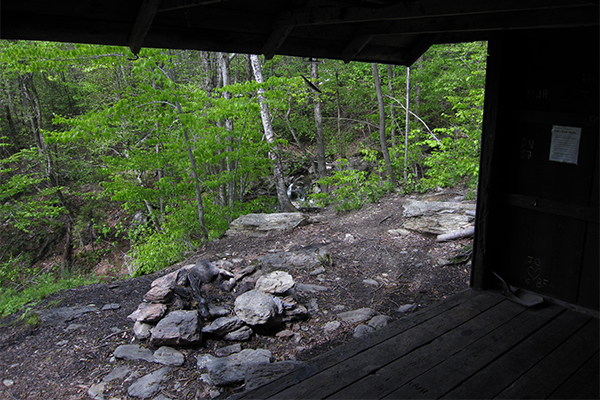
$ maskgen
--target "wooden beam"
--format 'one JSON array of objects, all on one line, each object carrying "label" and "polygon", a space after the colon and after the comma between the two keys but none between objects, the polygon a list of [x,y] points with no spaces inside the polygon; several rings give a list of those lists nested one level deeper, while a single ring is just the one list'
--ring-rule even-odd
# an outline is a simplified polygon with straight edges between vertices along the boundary
[{"label": "wooden beam", "polygon": [[138,54],[141,48],[145,38],[152,24],[161,0],[144,0],[140,8],[129,39],[129,47],[134,54]]},{"label": "wooden beam", "polygon": [[161,12],[177,10],[187,9],[195,7],[209,5],[217,3],[222,3],[231,0],[162,0],[161,6],[156,12]]},{"label": "wooden beam", "polygon": [[287,27],[283,27],[277,28],[273,31],[271,33],[269,37],[263,46],[262,52],[267,60],[272,59],[275,54],[291,32],[293,28],[291,25]]},{"label": "wooden beam", "polygon": [[304,8],[283,13],[277,23],[278,26],[306,26],[349,23],[408,20],[416,18],[450,17],[450,16],[498,13],[516,11],[548,10],[566,8],[586,8],[597,13],[598,5],[585,0],[500,0],[493,2],[474,0],[463,0],[459,6],[454,1],[438,0],[421,0],[419,1],[402,1],[392,6],[376,8],[362,7],[342,7],[336,6],[312,8]]},{"label": "wooden beam", "polygon": [[353,60],[364,48],[372,40],[373,36],[369,35],[367,36],[363,35],[361,36],[357,36],[346,46],[342,52],[342,60],[347,63]]},{"label": "wooden beam", "polygon": [[361,32],[366,35],[380,36],[404,34],[412,34],[462,32],[497,31],[515,29],[550,28],[559,28],[589,26],[597,26],[599,21],[598,10],[594,12],[589,8],[578,7],[574,8],[522,11],[517,11],[498,13],[481,14],[477,16],[469,15],[458,15],[450,17],[421,18],[399,21],[385,21],[364,23],[361,27]]}]

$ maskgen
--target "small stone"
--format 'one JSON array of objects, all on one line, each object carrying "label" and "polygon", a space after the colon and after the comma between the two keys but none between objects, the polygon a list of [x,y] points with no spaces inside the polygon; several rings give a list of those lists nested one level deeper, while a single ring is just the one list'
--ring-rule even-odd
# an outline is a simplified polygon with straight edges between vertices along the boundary
[{"label": "small stone", "polygon": [[55,344],[58,346],[66,346],[64,345],[68,344],[68,340],[62,340],[58,342]]},{"label": "small stone", "polygon": [[344,241],[352,244],[353,243],[356,241],[355,237],[351,234],[347,234],[349,233],[345,234]]},{"label": "small stone", "polygon": [[200,259],[196,263],[193,267],[188,270],[188,279],[193,279],[198,281],[202,283],[208,283],[213,281],[219,274],[219,268],[218,268],[208,260]]},{"label": "small stone", "polygon": [[65,331],[70,332],[83,328],[84,328],[85,325],[75,323],[77,324],[69,324],[65,329]]},{"label": "small stone", "polygon": [[176,285],[178,276],[180,271],[178,270],[177,270],[163,276],[154,280],[151,284],[151,287],[160,287],[169,289],[173,289]]},{"label": "small stone", "polygon": [[180,352],[170,347],[166,346],[162,346],[154,352],[154,361],[161,364],[165,365],[174,366],[181,366],[185,361],[184,355]]},{"label": "small stone", "polygon": [[143,297],[144,301],[152,303],[167,303],[172,299],[173,295],[173,291],[171,288],[167,288],[159,286],[155,286],[150,289]]},{"label": "small stone", "polygon": [[223,338],[224,340],[231,341],[244,341],[250,339],[253,333],[253,330],[248,326],[244,326],[239,329],[235,331],[227,333]]},{"label": "small stone", "polygon": [[404,313],[406,313],[414,310],[418,306],[415,304],[404,304],[398,308],[397,312]]},{"label": "small stone", "polygon": [[368,326],[369,326],[375,329],[378,329],[383,327],[386,326],[391,318],[388,316],[382,315],[378,315],[374,317],[368,322]]},{"label": "small stone", "polygon": [[230,332],[234,331],[242,327],[244,323],[240,318],[236,316],[230,317],[222,317],[215,320],[210,324],[203,327],[202,330],[203,333],[212,334],[220,336],[223,336]]},{"label": "small stone", "polygon": [[4,379],[3,381],[3,385],[7,387],[11,387],[14,386],[15,383],[14,380],[10,379]]},{"label": "small stone", "polygon": [[217,305],[210,303],[208,306],[208,310],[211,318],[215,318],[227,316],[230,314],[230,310],[225,307]]},{"label": "small stone", "polygon": [[220,396],[221,394],[221,392],[220,391],[216,389],[213,389],[209,391],[209,395],[211,399],[214,399]]},{"label": "small stone", "polygon": [[290,330],[282,330],[276,334],[276,337],[281,338],[285,338],[289,337],[294,336],[294,332]]},{"label": "small stone", "polygon": [[315,276],[326,272],[326,269],[324,267],[320,267],[310,272],[311,277],[312,276]]},{"label": "small stone", "polygon": [[146,322],[153,322],[157,321],[163,317],[167,310],[167,306],[163,304],[154,304],[142,302],[138,307],[139,308],[127,317],[135,321]]},{"label": "small stone", "polygon": [[372,279],[368,278],[370,279],[367,279],[363,280],[363,283],[370,286],[374,286],[378,287],[379,285],[379,284],[376,280]]},{"label": "small stone", "polygon": [[215,350],[215,355],[218,357],[225,357],[235,353],[242,351],[241,344],[237,343],[232,345],[231,345],[221,348]]},{"label": "small stone", "polygon": [[115,310],[120,309],[120,304],[116,303],[111,303],[104,305],[101,309],[102,311]]},{"label": "small stone", "polygon": [[197,367],[198,369],[202,369],[206,368],[209,362],[216,359],[217,358],[210,354],[201,354],[196,357],[197,359]]},{"label": "small stone", "polygon": [[310,284],[302,284],[298,283],[294,286],[298,292],[323,292],[329,290],[327,287],[318,285]]},{"label": "small stone", "polygon": [[143,322],[137,321],[136,321],[133,328],[134,335],[137,340],[144,340],[150,337],[152,325]]},{"label": "small stone", "polygon": [[338,321],[330,321],[325,324],[324,328],[323,328],[326,333],[330,333],[338,329],[341,325],[342,324]]},{"label": "small stone", "polygon": [[396,229],[388,230],[388,234],[389,234],[393,237],[395,237],[406,236],[410,234],[410,231],[406,229],[400,228],[398,229]]},{"label": "small stone", "polygon": [[114,368],[111,372],[102,379],[102,382],[106,382],[107,383],[117,379],[121,379],[125,378],[130,371],[131,371],[129,367],[125,366],[119,366]]},{"label": "small stone", "polygon": [[87,393],[92,399],[97,400],[104,400],[104,392],[106,387],[106,383],[102,382],[102,383],[92,385],[88,390]]},{"label": "small stone", "polygon": [[356,327],[352,336],[356,339],[364,337],[375,331],[375,329],[369,326],[360,324]]},{"label": "small stone", "polygon": [[275,271],[263,276],[262,276],[257,280],[256,284],[255,289],[265,293],[279,294],[285,292],[293,287],[295,283],[292,277],[289,273],[282,271]]},{"label": "small stone", "polygon": [[364,321],[372,318],[375,313],[374,309],[368,308],[362,308],[356,310],[339,313],[338,316],[339,318],[348,323],[355,323]]},{"label": "small stone", "polygon": [[150,362],[154,362],[154,357],[151,350],[141,346],[133,344],[127,345],[121,345],[117,347],[113,353],[114,357],[121,359],[132,360],[142,360]]}]

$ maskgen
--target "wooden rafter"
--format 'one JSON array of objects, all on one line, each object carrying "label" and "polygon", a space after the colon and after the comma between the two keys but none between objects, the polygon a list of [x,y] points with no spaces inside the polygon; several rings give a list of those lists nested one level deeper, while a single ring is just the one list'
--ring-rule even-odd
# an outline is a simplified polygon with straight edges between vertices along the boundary
[{"label": "wooden rafter", "polygon": [[402,1],[393,6],[373,8],[365,7],[351,7],[345,8],[337,6],[333,7],[306,8],[283,13],[277,24],[281,26],[305,26],[367,22],[408,20],[416,18],[451,17],[459,15],[467,15],[488,14],[501,13],[513,11],[565,9],[582,7],[584,8],[597,7],[597,5],[585,0],[510,0],[491,2],[485,2],[478,0],[462,0],[458,6],[455,1],[439,0],[421,0],[419,1]]},{"label": "wooden rafter", "polygon": [[266,59],[271,59],[275,54],[280,47],[291,32],[293,28],[291,25],[287,27],[279,27],[272,31],[269,37],[263,46],[262,51]]},{"label": "wooden rafter", "polygon": [[376,23],[372,22],[364,24],[361,29],[362,34],[379,35],[414,34],[458,32],[489,31],[512,29],[539,28],[551,28],[589,25],[593,26],[598,24],[598,15],[584,8],[571,8],[558,11],[554,10],[542,10],[483,14],[475,18],[471,16],[456,16],[452,18],[433,18],[383,22]]},{"label": "wooden rafter", "polygon": [[371,41],[373,37],[372,35],[364,35],[362,36],[357,36],[346,46],[342,52],[342,60],[347,63],[353,60],[364,48]]},{"label": "wooden rafter", "polygon": [[140,8],[129,39],[129,47],[134,54],[138,54],[141,48],[145,38],[152,24],[161,0],[144,0]]}]

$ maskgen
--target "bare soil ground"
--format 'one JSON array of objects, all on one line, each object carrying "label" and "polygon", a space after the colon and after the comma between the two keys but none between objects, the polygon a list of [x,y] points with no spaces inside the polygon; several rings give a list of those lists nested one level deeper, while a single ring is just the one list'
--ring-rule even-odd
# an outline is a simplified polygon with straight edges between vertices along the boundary
[{"label": "bare soil ground", "polygon": [[[346,311],[368,306],[395,319],[404,315],[397,311],[400,306],[411,303],[423,308],[468,287],[471,264],[446,265],[457,253],[471,245],[471,238],[438,244],[434,238],[415,233],[395,238],[387,231],[401,227],[404,195],[392,193],[360,210],[342,213],[329,208],[315,215],[316,223],[261,238],[226,237],[208,244],[187,260],[170,269],[147,276],[92,285],[54,294],[32,307],[28,312],[59,307],[95,305],[99,308],[110,303],[119,303],[119,309],[88,313],[70,322],[29,323],[19,314],[0,320],[0,399],[86,399],[88,388],[97,383],[117,365],[127,363],[137,371],[137,377],[159,368],[158,364],[117,360],[110,361],[116,346],[134,341],[132,331],[133,322],[126,317],[137,308],[153,279],[181,266],[203,257],[210,260],[239,258],[250,260],[268,252],[292,250],[315,244],[328,245],[334,265],[321,274],[315,275],[309,270],[291,271],[296,282],[326,286],[328,291],[300,295],[299,302],[315,306],[308,320],[289,324],[286,329],[300,333],[300,340],[272,335],[255,335],[250,341],[241,343],[243,348],[266,348],[272,352],[274,362],[291,359],[306,360],[352,339],[353,325],[345,324],[330,334],[324,334],[323,326],[329,321],[336,320],[337,306],[344,306]],[[208,340],[198,347],[181,349],[187,359],[183,366],[174,368],[161,394],[174,399],[208,398],[211,387],[201,381],[195,355],[205,353],[214,354],[216,349],[232,344],[228,342]],[[127,388],[136,378],[135,374],[125,379],[110,381],[104,394],[106,398],[128,399]],[[433,200],[454,200],[462,193],[451,191],[433,196]],[[219,398],[225,398],[242,387],[222,389]],[[367,279],[378,281],[377,286],[363,282]],[[223,292],[223,301],[234,294]]]}]

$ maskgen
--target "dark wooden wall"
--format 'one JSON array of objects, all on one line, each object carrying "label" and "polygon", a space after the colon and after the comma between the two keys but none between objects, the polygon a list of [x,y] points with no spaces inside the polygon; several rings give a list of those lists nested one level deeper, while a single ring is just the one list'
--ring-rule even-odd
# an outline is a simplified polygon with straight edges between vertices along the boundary
[{"label": "dark wooden wall", "polygon": [[[492,270],[513,285],[545,295],[598,310],[599,288],[599,168],[598,164],[599,130],[598,120],[599,100],[599,50],[598,29],[568,29],[505,33],[490,41],[480,191],[478,232],[476,248],[475,286],[486,287],[492,280]],[[572,141],[557,148],[571,151],[571,156],[559,161],[556,152],[551,157],[551,146],[564,137],[575,138],[580,130],[579,146]],[[556,132],[566,126],[571,133]]]}]

